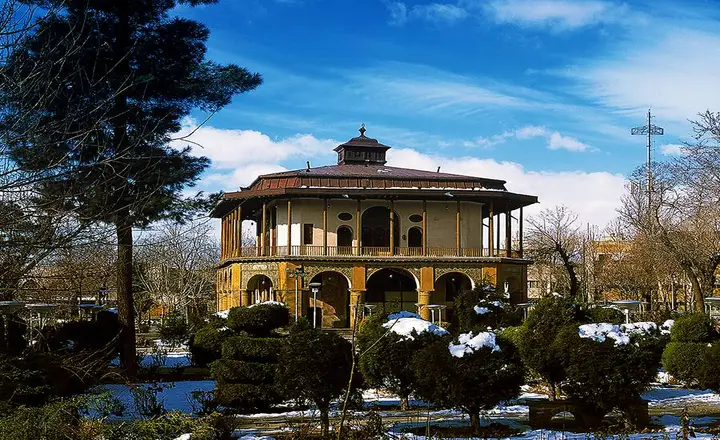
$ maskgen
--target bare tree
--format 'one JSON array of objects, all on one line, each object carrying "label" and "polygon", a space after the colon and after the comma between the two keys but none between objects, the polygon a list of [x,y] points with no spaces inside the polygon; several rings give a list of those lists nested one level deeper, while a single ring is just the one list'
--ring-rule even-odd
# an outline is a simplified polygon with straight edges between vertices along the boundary
[{"label": "bare tree", "polygon": [[[688,171],[689,167],[699,166],[697,159],[682,159],[675,163],[661,163],[653,164],[653,181],[649,201],[644,191],[630,191],[623,196],[620,212],[622,220],[634,231],[637,236],[660,244],[667,258],[674,260],[690,282],[695,310],[704,312],[704,297],[713,295],[715,282],[715,272],[720,262],[720,226],[717,221],[720,210],[717,203],[718,194],[712,186],[712,170],[707,175],[699,177]],[[630,180],[635,181],[645,174],[645,170],[642,166],[633,173]]]},{"label": "bare tree", "polygon": [[139,240],[135,261],[136,265],[135,271],[137,282],[140,288],[145,291],[167,312],[180,311],[188,317],[202,313],[214,298],[215,265],[219,257],[219,243],[212,233],[212,227],[206,219],[186,224],[168,223],[161,223],[155,232]]},{"label": "bare tree", "polygon": [[539,263],[553,267],[562,266],[567,282],[567,293],[572,297],[577,297],[581,286],[577,267],[582,264],[584,239],[577,215],[564,206],[556,206],[556,207],[544,210],[536,216],[528,218],[528,229],[526,235],[526,247],[529,257]]}]

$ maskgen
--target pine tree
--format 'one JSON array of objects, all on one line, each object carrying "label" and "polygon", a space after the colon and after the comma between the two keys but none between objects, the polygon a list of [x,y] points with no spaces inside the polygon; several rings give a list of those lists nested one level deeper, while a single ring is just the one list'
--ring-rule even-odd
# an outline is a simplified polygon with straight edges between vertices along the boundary
[{"label": "pine tree", "polygon": [[[167,218],[182,221],[194,210],[206,208],[209,200],[201,197],[186,199],[181,192],[186,186],[192,186],[209,164],[208,158],[191,156],[189,147],[179,150],[170,147],[171,135],[180,130],[182,120],[194,107],[212,113],[227,105],[235,94],[252,90],[262,82],[260,76],[235,65],[218,65],[205,59],[208,29],[200,23],[169,15],[180,3],[192,6],[216,3],[217,0],[25,0],[29,4],[56,10],[37,25],[37,29],[12,55],[4,68],[14,77],[36,74],[41,64],[42,81],[28,81],[29,88],[8,90],[0,97],[3,107],[0,129],[12,142],[9,146],[11,159],[21,167],[40,176],[39,190],[48,209],[75,212],[81,221],[111,223],[116,231],[118,245],[117,290],[119,317],[123,330],[123,349],[121,360],[129,376],[136,372],[132,271],[133,227],[144,227],[157,220]],[[32,126],[31,136],[12,136],[12,131],[25,133],[28,126]]]}]

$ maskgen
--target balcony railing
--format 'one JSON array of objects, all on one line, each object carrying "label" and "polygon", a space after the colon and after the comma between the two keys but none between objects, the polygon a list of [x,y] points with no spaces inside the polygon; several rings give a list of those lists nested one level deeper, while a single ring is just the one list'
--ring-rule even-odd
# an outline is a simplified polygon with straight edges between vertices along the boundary
[{"label": "balcony railing", "polygon": [[451,248],[427,247],[424,252],[422,247],[395,247],[393,252],[390,247],[364,247],[358,248],[351,246],[326,246],[302,245],[298,246],[268,246],[263,249],[256,247],[243,247],[229,257],[232,258],[250,258],[264,256],[277,256],[332,257],[390,257],[394,256],[423,258],[428,257],[434,258],[441,257],[468,257],[472,258],[489,257],[499,257],[522,258],[522,253],[517,250],[495,249],[491,252],[489,248]]}]

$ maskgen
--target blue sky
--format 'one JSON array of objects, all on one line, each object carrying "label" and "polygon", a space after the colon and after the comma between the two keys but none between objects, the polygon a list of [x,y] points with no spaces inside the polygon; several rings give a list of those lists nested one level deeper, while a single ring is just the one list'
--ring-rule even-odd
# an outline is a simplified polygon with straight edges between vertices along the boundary
[{"label": "blue sky", "polygon": [[[178,13],[205,23],[211,30],[208,57],[222,63],[236,63],[264,75],[264,84],[254,92],[240,96],[191,137],[204,147],[195,149],[215,162],[198,187],[204,190],[233,190],[252,181],[258,173],[303,167],[307,159],[315,166],[334,163],[333,146],[356,135],[360,123],[367,124],[368,135],[392,146],[389,165],[432,169],[506,179],[510,190],[540,195],[542,209],[564,203],[580,214],[582,220],[602,226],[613,218],[626,175],[645,160],[644,138],[630,135],[630,128],[644,123],[646,109],[652,106],[656,124],[665,128],[666,135],[656,138],[653,152],[659,159],[671,159],[682,142],[692,140],[689,120],[705,109],[720,111],[720,25],[720,1],[661,2],[594,0],[464,0],[410,1],[368,0],[222,0],[216,5],[196,8],[182,7]],[[186,123],[188,130],[205,117],[199,113]]]}]

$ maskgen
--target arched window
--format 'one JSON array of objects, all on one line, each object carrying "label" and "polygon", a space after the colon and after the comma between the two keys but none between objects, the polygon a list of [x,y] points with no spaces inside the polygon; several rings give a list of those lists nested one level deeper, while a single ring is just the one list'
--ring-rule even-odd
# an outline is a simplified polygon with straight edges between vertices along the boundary
[{"label": "arched window", "polygon": [[343,247],[352,247],[353,235],[352,231],[349,227],[345,226],[340,226],[337,230],[337,246],[342,248]]},{"label": "arched window", "polygon": [[421,228],[417,227],[413,227],[408,230],[408,247],[422,247],[423,243],[423,233]]}]

